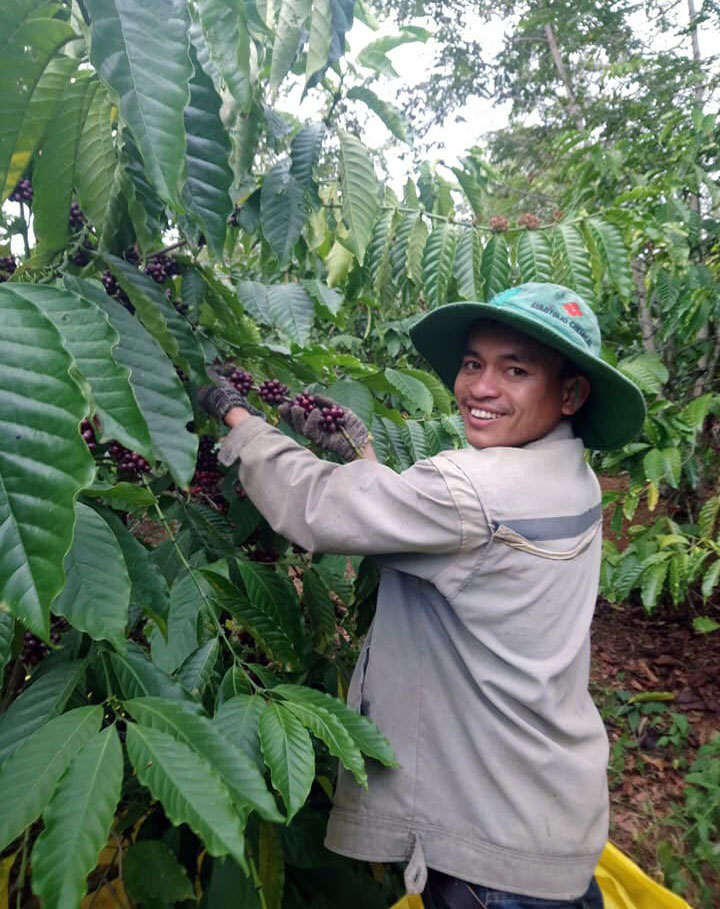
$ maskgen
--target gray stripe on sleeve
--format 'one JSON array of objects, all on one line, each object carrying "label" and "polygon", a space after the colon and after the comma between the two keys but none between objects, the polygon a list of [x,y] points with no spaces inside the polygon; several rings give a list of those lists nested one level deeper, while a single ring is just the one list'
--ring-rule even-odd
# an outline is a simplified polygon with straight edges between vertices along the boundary
[{"label": "gray stripe on sleeve", "polygon": [[494,523],[493,527],[494,531],[501,525],[506,527],[530,540],[539,541],[567,539],[582,534],[602,518],[602,505],[599,503],[581,514],[554,517],[502,520]]}]

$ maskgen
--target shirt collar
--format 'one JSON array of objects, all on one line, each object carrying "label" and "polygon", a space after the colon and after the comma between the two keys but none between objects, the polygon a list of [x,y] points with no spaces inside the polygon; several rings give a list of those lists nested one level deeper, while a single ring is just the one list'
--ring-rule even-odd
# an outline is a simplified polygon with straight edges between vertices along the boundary
[{"label": "shirt collar", "polygon": [[571,423],[569,420],[562,419],[552,430],[543,437],[528,443],[521,447],[530,448],[541,447],[551,442],[563,441],[574,438],[574,435]]}]

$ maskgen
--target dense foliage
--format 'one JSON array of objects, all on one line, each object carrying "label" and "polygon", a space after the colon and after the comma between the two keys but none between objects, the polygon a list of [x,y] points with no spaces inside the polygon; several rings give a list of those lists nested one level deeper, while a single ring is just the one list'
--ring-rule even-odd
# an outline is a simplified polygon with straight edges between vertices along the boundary
[{"label": "dense foliage", "polygon": [[[179,903],[246,907],[389,906],[397,892],[392,872],[343,861],[321,849],[336,758],[364,783],[364,760],[394,761],[385,737],[342,703],[358,644],[371,619],[377,574],[372,560],[302,552],[272,531],[217,458],[217,427],[193,407],[210,365],[226,372],[273,421],[280,397],[322,390],[357,413],[372,431],[379,458],[397,470],[464,439],[449,393],[408,348],[407,327],[418,313],[454,299],[483,299],[518,281],[549,280],[573,286],[596,306],[608,344],[607,356],[641,385],[651,407],[643,436],[620,452],[595,459],[598,467],[629,479],[615,497],[615,529],[642,503],[663,515],[621,551],[610,541],[602,576],[605,596],[620,602],[637,591],[649,611],[665,599],[696,614],[699,630],[709,630],[720,573],[718,462],[716,125],[701,109],[664,108],[658,155],[570,126],[552,136],[552,161],[533,177],[472,147],[452,171],[424,162],[399,196],[378,179],[375,158],[351,128],[363,107],[399,138],[406,134],[403,115],[371,88],[373,76],[392,71],[387,53],[403,41],[428,39],[418,24],[372,42],[351,61],[342,55],[354,15],[371,16],[352,0],[289,0],[238,4],[225,0],[86,0],[80,3],[0,0],[3,95],[0,104],[0,166],[5,244],[0,250],[0,668],[4,669],[0,740],[0,862],[18,906],[36,895],[46,907],[77,907],[87,887],[150,907]],[[318,99],[319,118],[304,123],[282,109],[285,90],[299,82]]]}]

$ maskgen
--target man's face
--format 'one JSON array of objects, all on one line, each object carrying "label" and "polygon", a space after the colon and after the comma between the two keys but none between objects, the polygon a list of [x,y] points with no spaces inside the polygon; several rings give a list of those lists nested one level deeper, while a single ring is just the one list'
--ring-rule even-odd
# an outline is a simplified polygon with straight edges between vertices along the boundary
[{"label": "man's face", "polygon": [[456,378],[454,391],[464,423],[468,444],[479,449],[497,446],[520,446],[546,435],[565,417],[570,416],[578,410],[589,394],[589,383],[585,377],[562,378],[563,358],[553,350],[508,326],[487,320],[476,324],[468,336],[462,364]]}]

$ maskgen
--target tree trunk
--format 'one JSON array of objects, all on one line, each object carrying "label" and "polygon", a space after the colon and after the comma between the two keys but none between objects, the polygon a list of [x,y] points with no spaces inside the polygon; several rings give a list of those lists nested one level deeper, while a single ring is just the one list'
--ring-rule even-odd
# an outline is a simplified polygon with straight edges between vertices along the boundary
[{"label": "tree trunk", "polygon": [[[584,126],[581,111],[574,93],[570,79],[560,54],[552,26],[548,22],[544,27],[545,34],[553,61],[557,72],[565,87],[569,103],[569,110],[575,121],[575,124],[578,130],[583,130]],[[692,4],[692,0],[688,1]]]},{"label": "tree trunk", "polygon": [[651,315],[647,295],[647,289],[645,283],[645,266],[641,259],[637,258],[632,261],[631,268],[638,301],[638,315],[643,346],[645,350],[653,353],[657,352],[654,336],[657,330]]}]

